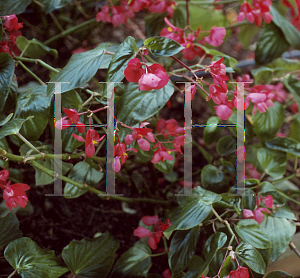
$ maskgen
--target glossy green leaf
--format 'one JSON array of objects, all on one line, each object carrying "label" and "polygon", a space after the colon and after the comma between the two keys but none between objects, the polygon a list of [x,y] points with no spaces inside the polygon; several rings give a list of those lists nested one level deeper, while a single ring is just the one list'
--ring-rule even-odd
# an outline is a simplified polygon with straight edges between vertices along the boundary
[{"label": "glossy green leaf", "polygon": [[296,156],[300,156],[300,143],[297,141],[291,138],[277,137],[270,141],[266,142],[266,146],[270,149],[275,150],[277,150],[295,155]]},{"label": "glossy green leaf", "polygon": [[108,232],[106,232],[100,236],[89,240],[83,239],[80,241],[73,241],[63,249],[62,254],[63,259],[72,273],[77,275],[82,278],[89,278],[106,277],[110,271],[114,261],[114,255],[116,251],[119,247],[119,242],[114,239]]},{"label": "glossy green leaf", "polygon": [[249,209],[253,212],[256,206],[256,198],[253,190],[247,190],[246,189],[245,194],[242,195],[242,208],[245,209]]},{"label": "glossy green leaf", "polygon": [[274,6],[270,6],[270,12],[273,17],[273,18],[272,22],[279,28],[280,28],[286,41],[296,49],[300,49],[300,34],[297,30],[291,23],[290,21],[279,13]]},{"label": "glossy green leaf", "polygon": [[217,141],[220,137],[223,130],[223,127],[217,126],[220,122],[220,118],[216,116],[212,116],[207,120],[206,125],[204,129],[204,133],[203,137],[205,145],[208,146]]},{"label": "glossy green leaf", "polygon": [[58,260],[55,255],[55,251],[40,248],[34,241],[26,237],[22,237],[11,242],[6,248],[4,252],[4,255],[6,259],[14,269],[17,269],[17,273],[23,277],[38,278],[57,278],[59,277],[68,271],[68,268],[61,266]]},{"label": "glossy green leaf", "polygon": [[267,215],[269,216],[264,216],[263,220],[260,224],[260,226],[268,235],[271,240],[272,244],[272,248],[271,255],[270,259],[274,262],[287,248],[289,243],[291,240],[296,230],[296,226],[295,223],[287,219],[283,218],[274,217]]},{"label": "glossy green leaf", "polygon": [[19,223],[18,219],[14,213],[10,212],[5,216],[6,217],[0,218],[0,247],[5,246],[15,239],[22,237],[22,233],[19,229]]},{"label": "glossy green leaf", "polygon": [[196,226],[190,230],[178,231],[175,232],[170,245],[168,261],[173,275],[174,275],[185,269],[189,264],[195,252],[198,240],[200,233],[200,226]]},{"label": "glossy green leaf", "polygon": [[218,140],[217,147],[217,151],[219,155],[223,156],[227,156],[236,152],[236,140],[233,136],[227,135],[229,136],[225,136]]},{"label": "glossy green leaf", "polygon": [[232,258],[231,256],[227,256],[222,267],[220,274],[220,278],[223,278],[229,276],[230,272],[230,271],[234,270],[233,267]]},{"label": "glossy green leaf", "polygon": [[254,130],[261,142],[264,142],[273,139],[284,122],[285,117],[284,110],[283,106],[277,102],[274,102],[274,107],[269,107],[269,111],[264,112],[266,113],[260,113],[258,110],[256,113],[253,117]]},{"label": "glossy green leaf", "polygon": [[144,42],[144,46],[153,54],[157,56],[161,56],[168,57],[174,55],[178,53],[182,50],[186,48],[182,46],[177,42],[169,38],[165,37],[161,37],[157,36],[159,37],[154,37],[146,39]]},{"label": "glossy green leaf", "polygon": [[10,121],[1,128],[0,129],[0,139],[1,139],[9,135],[17,134],[20,130],[24,122],[33,118],[33,116],[30,116],[25,119],[19,119],[21,118],[15,119],[14,119]]},{"label": "glossy green leaf", "polygon": [[107,73],[106,81],[109,82],[121,82],[124,77],[124,71],[129,61],[130,60],[134,58],[136,52],[138,51],[135,40],[134,38],[129,36],[120,45],[118,49],[113,56]]},{"label": "glossy green leaf", "polygon": [[300,142],[300,133],[298,132],[300,129],[300,116],[297,116],[299,117],[294,120],[293,121],[290,127],[289,132],[289,138],[295,139],[296,141]]},{"label": "glossy green leaf", "polygon": [[[49,176],[48,174],[41,170],[33,166],[35,170],[35,181],[37,186],[50,184],[54,182],[57,178],[54,178],[54,176]],[[41,142],[37,141],[36,142],[32,142],[30,143],[41,151],[46,154],[53,154],[53,153],[48,145],[43,145]],[[37,163],[53,171],[54,171],[54,161],[53,159],[45,158],[45,160],[37,160]],[[22,156],[26,156],[29,154],[27,153],[33,154],[38,154],[34,152],[32,153],[31,148],[25,144],[24,144],[20,147],[19,151]],[[64,175],[73,167],[73,163],[67,163],[63,161],[62,164],[62,174]]]},{"label": "glossy green leaf", "polygon": [[17,14],[15,15],[22,13],[26,10],[26,8],[31,2],[31,0],[10,0],[8,1],[1,1],[0,4],[0,16],[4,16],[8,15]]},{"label": "glossy green leaf", "polygon": [[292,93],[299,107],[300,107],[300,80],[299,80],[295,77],[291,75],[288,76],[288,77],[284,79],[284,84],[287,89]]},{"label": "glossy green leaf", "polygon": [[131,126],[141,122],[156,114],[167,102],[174,93],[174,88],[170,81],[167,85],[162,88],[158,90],[144,91],[139,91],[138,88],[139,88],[137,83],[129,83],[125,88],[125,92],[118,102],[119,109],[116,109],[116,115],[117,119],[127,125]]},{"label": "glossy green leaf", "polygon": [[264,29],[261,32],[258,38],[257,45],[255,52],[255,61],[257,65],[267,64],[271,62],[275,59],[281,56],[284,52],[288,50],[290,46],[288,42],[285,39],[283,33],[280,28],[276,26],[272,21],[270,24],[265,25]]},{"label": "glossy green leaf", "polygon": [[275,270],[277,271],[273,271],[269,273],[264,277],[266,278],[291,278],[293,277],[289,274],[283,271]]},{"label": "glossy green leaf", "polygon": [[39,0],[43,5],[43,9],[46,14],[47,14],[53,11],[53,10],[61,8],[65,6],[69,3],[72,3],[72,0]]},{"label": "glossy green leaf", "polygon": [[261,229],[259,225],[255,220],[251,219],[243,219],[245,220],[240,220],[234,228],[237,234],[246,242],[250,244],[254,247],[262,249],[269,248],[271,247],[271,242],[267,234]]},{"label": "glossy green leaf", "polygon": [[31,141],[37,141],[43,133],[48,123],[48,117],[50,109],[51,101],[51,96],[46,96],[47,86],[41,85],[32,88],[20,94],[17,99],[17,103],[15,112],[14,119],[19,118],[25,118],[29,116],[33,116],[35,117],[25,122],[19,132],[27,139]]},{"label": "glossy green leaf", "polygon": [[[4,117],[4,119],[0,121],[0,126],[3,126],[4,125],[12,118],[13,114],[14,113],[10,113],[7,117]],[[2,116],[1,118],[3,118]]]},{"label": "glossy green leaf", "polygon": [[16,40],[16,41],[18,48],[22,51],[26,50],[25,51],[23,55],[31,58],[38,59],[42,56],[46,54],[50,54],[56,58],[58,57],[58,53],[56,49],[52,49],[48,47],[38,40],[34,38],[32,40],[28,40],[24,37],[22,36],[18,36]]},{"label": "glossy green leaf", "polygon": [[163,173],[170,174],[173,170],[175,162],[175,154],[176,153],[172,152],[170,154],[173,158],[173,160],[164,160],[163,162],[161,161],[153,165],[159,170],[159,171]]},{"label": "glossy green leaf", "polygon": [[10,84],[11,84],[14,72],[14,61],[11,56],[7,53],[0,53],[0,100],[1,98],[0,107],[0,114],[3,110],[9,93]]},{"label": "glossy green leaf", "polygon": [[[51,78],[50,82],[69,82],[62,84],[62,89],[61,93],[63,93],[82,86],[85,84],[96,74],[103,59],[104,53],[109,44],[110,43],[101,43],[95,48],[91,50],[81,53],[77,53],[71,56],[71,57],[67,64],[61,71],[57,73]],[[53,83],[49,83],[47,87],[47,95],[53,95],[55,86]]]},{"label": "glossy green leaf", "polygon": [[[72,169],[68,175],[69,178],[76,181],[81,183],[85,183],[90,186],[94,187],[103,177],[104,175],[103,173],[98,171],[92,167],[86,162],[85,161],[81,161],[76,164]],[[64,194],[69,195],[70,193],[70,196],[66,196],[66,198],[76,198],[89,191],[85,189],[81,189],[72,184],[68,183],[66,183],[64,190]]]},{"label": "glossy green leaf", "polygon": [[182,209],[177,219],[164,233],[168,240],[174,230],[187,230],[192,228],[200,224],[210,213],[212,208],[212,204],[217,202],[221,200],[221,196],[217,194],[207,190],[205,190],[198,186],[192,190],[192,194],[196,196],[190,196],[186,197],[186,200]]},{"label": "glossy green leaf", "polygon": [[229,190],[229,182],[228,175],[227,175],[221,170],[212,165],[208,164],[202,169],[201,176],[201,180],[202,186],[203,188],[211,191],[217,193],[223,193]]},{"label": "glossy green leaf", "polygon": [[257,152],[257,156],[258,160],[266,173],[275,178],[284,175],[286,168],[287,158],[285,153],[283,152],[279,152],[274,150],[270,150],[266,148],[260,148]]},{"label": "glossy green leaf", "polygon": [[237,259],[242,261],[247,265],[254,271],[260,274],[265,274],[266,270],[266,265],[262,256],[253,246],[247,243],[243,242],[237,247],[236,251]]},{"label": "glossy green leaf", "polygon": [[116,278],[139,277],[145,277],[147,274],[151,266],[151,250],[147,245],[143,244],[136,244],[124,253],[122,255],[118,260],[114,266],[111,274],[111,278]]}]

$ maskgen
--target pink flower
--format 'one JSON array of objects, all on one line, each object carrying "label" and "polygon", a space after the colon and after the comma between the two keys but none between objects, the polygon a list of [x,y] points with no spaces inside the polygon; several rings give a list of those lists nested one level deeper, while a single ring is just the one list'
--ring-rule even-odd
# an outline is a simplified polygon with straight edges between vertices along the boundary
[{"label": "pink flower", "polygon": [[9,177],[9,171],[4,169],[0,171],[0,188],[3,189],[5,188],[7,181]]},{"label": "pink flower", "polygon": [[101,12],[97,13],[96,16],[96,20],[97,22],[101,21],[103,22],[107,22],[111,23],[112,21],[110,14],[110,7],[106,5],[104,7],[103,5]]},{"label": "pink flower", "polygon": [[[121,168],[121,165],[125,163],[127,159],[128,154],[126,152],[130,150],[131,150],[137,153],[139,151],[133,148],[126,149],[126,145],[123,143],[118,143],[118,144],[114,146],[114,160],[112,166],[112,167],[115,172],[119,172]],[[121,163],[120,161],[121,158]]]},{"label": "pink flower", "polygon": [[87,156],[88,157],[92,157],[95,153],[95,147],[94,145],[101,141],[105,136],[104,134],[101,138],[100,138],[99,134],[93,129],[89,129],[86,134],[86,139],[78,135],[74,134],[72,134],[73,137],[79,141],[84,142],[85,142],[85,152]]},{"label": "pink flower", "polygon": [[162,273],[162,277],[165,278],[172,278],[172,274],[170,269],[165,269]]},{"label": "pink flower", "polygon": [[249,278],[249,273],[247,268],[240,266],[236,269],[238,270],[232,271],[230,273],[231,278]]},{"label": "pink flower", "polygon": [[162,161],[162,162],[166,160],[173,160],[173,158],[170,154],[172,150],[168,150],[162,145],[158,143],[154,147],[154,149],[158,147],[159,145],[159,149],[154,152],[154,155],[151,161],[154,165],[155,164],[159,162]]},{"label": "pink flower", "polygon": [[3,192],[3,199],[5,200],[5,204],[12,212],[12,208],[17,206],[18,205],[23,208],[25,207],[28,201],[25,191],[29,190],[30,188],[31,187],[26,184],[21,183],[10,185],[10,180],[6,185]]},{"label": "pink flower", "polygon": [[111,23],[112,21],[113,27],[119,26],[117,25],[121,24],[125,24],[127,22],[127,18],[126,15],[121,7],[115,6],[113,6],[112,9],[112,18]]},{"label": "pink flower", "polygon": [[67,117],[63,117],[60,121],[55,122],[55,128],[63,130],[67,128],[72,124],[75,124],[78,131],[78,132],[83,133],[85,132],[85,125],[79,121],[79,113],[74,109],[69,109],[63,108],[64,113],[68,116]]},{"label": "pink flower", "polygon": [[221,45],[226,34],[226,29],[223,27],[219,27],[213,26],[210,31],[210,32],[209,36],[205,37],[205,42],[206,42],[211,45],[216,47]]},{"label": "pink flower", "polygon": [[230,109],[227,105],[223,104],[221,104],[217,106],[214,106],[214,108],[216,112],[217,116],[218,116],[223,120],[227,120],[232,114],[232,109]]},{"label": "pink flower", "polygon": [[[246,172],[249,174],[250,178],[260,179],[261,175],[256,169],[256,167],[251,163],[247,163],[246,165],[245,163]],[[247,174],[245,178],[248,179],[249,177],[248,178]]]},{"label": "pink flower", "polygon": [[238,162],[242,163],[246,158],[246,151],[244,146],[239,146],[237,149],[237,158]]},{"label": "pink flower", "polygon": [[149,6],[151,3],[151,1],[147,0],[132,0],[129,5],[131,9],[135,12],[138,12]]},{"label": "pink flower", "polygon": [[23,23],[18,23],[18,17],[17,19],[16,15],[10,15],[8,16],[4,16],[3,19],[3,27],[7,29],[8,31],[17,30],[23,27]]},{"label": "pink flower", "polygon": [[[175,136],[175,137],[179,135],[184,133],[184,128],[179,126],[178,122],[174,119],[170,119],[166,121],[163,119],[161,119],[157,122],[156,127],[157,131],[163,135],[166,139],[168,139],[168,135]],[[168,133],[165,132],[168,131]]]}]

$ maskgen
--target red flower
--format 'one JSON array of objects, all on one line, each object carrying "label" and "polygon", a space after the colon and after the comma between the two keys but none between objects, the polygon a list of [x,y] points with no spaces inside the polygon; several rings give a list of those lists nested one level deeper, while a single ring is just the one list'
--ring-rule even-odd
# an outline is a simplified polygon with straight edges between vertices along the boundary
[{"label": "red flower", "polygon": [[145,72],[145,70],[142,66],[142,64],[138,58],[134,58],[129,61],[126,68],[124,72],[125,78],[130,82],[138,82],[139,80]]},{"label": "red flower", "polygon": [[150,123],[145,122],[147,123],[142,123],[140,126],[140,128],[133,128],[133,130],[132,135],[126,135],[125,139],[124,140],[125,144],[128,145],[132,143],[136,138],[140,148],[145,151],[149,151],[150,149],[150,143],[146,140],[142,137],[144,137],[150,141],[151,142],[155,142],[155,140],[153,134],[151,133],[152,129],[148,128],[142,128],[146,125]]},{"label": "red flower", "polygon": [[210,32],[209,36],[205,37],[205,42],[206,42],[211,45],[216,47],[221,45],[226,34],[226,29],[223,27],[219,27],[213,26],[210,31]]},{"label": "red flower", "polygon": [[249,273],[247,268],[239,266],[237,269],[238,270],[232,271],[230,273],[231,278],[249,278]]},{"label": "red flower", "polygon": [[112,22],[114,28],[120,24],[125,24],[127,22],[127,18],[126,15],[121,7],[113,6],[112,8],[112,12],[113,16],[112,17]]},{"label": "red flower", "polygon": [[214,108],[216,112],[217,116],[218,116],[223,120],[227,120],[232,114],[232,109],[225,104],[221,104],[217,106],[214,106]]},{"label": "red flower", "polygon": [[100,138],[99,134],[93,129],[89,129],[86,134],[86,139],[78,135],[74,134],[72,134],[74,138],[78,140],[78,141],[85,142],[85,150],[87,157],[92,157],[95,153],[95,146],[93,145],[98,144],[96,143],[100,141],[106,136],[104,135]]},{"label": "red flower", "polygon": [[[253,164],[249,163],[247,163],[246,165],[245,163],[247,173],[249,174],[250,178],[260,179],[261,175],[257,170],[255,166]],[[249,177],[248,178],[247,174],[245,178],[248,179]]]},{"label": "red flower", "polygon": [[[151,161],[154,165],[155,164],[161,161],[163,161],[162,162],[166,160],[173,160],[173,158],[170,154],[172,150],[167,150],[163,145],[159,145],[159,149],[154,152],[154,155]],[[154,149],[158,147],[158,145],[157,143],[154,147]]]},{"label": "red flower", "polygon": [[[85,132],[85,125],[79,121],[79,113],[74,109],[69,109],[63,108],[64,113],[68,116],[62,118],[61,120],[56,122],[55,125],[56,128],[63,130],[67,128],[72,124],[75,124],[78,131],[78,132],[83,133]],[[75,138],[77,139],[76,136]]]},{"label": "red flower", "polygon": [[[121,168],[121,165],[125,163],[127,159],[127,155],[126,151],[131,150],[135,152],[137,152],[139,151],[133,148],[126,149],[126,145],[123,143],[118,143],[118,144],[114,146],[114,156],[115,154],[114,160],[112,166],[112,167],[115,172],[119,172]],[[121,158],[121,162],[120,164],[120,160]]]},{"label": "red flower", "polygon": [[23,27],[23,23],[18,23],[18,17],[17,19],[16,15],[10,15],[8,16],[4,16],[3,21],[3,27],[7,29],[8,31],[17,30]]},{"label": "red flower", "polygon": [[101,21],[103,22],[107,22],[111,23],[112,21],[110,14],[110,6],[109,8],[106,4],[104,7],[103,5],[101,12],[97,13],[96,16],[96,20],[97,22]]},{"label": "red flower", "polygon": [[7,181],[9,177],[9,171],[4,169],[1,171],[0,172],[0,188],[4,189],[6,185]]},{"label": "red flower", "polygon": [[165,278],[172,278],[172,274],[170,269],[165,269],[162,273],[162,277]]},{"label": "red flower", "polygon": [[10,185],[10,180],[6,185],[3,192],[3,199],[5,200],[5,204],[12,212],[12,208],[17,206],[18,205],[23,208],[25,207],[28,201],[25,191],[29,190],[30,188],[31,187],[26,184],[21,183]]},{"label": "red flower", "polygon": [[[157,131],[163,135],[166,139],[168,139],[168,135],[175,136],[175,137],[179,135],[180,134],[184,133],[184,128],[179,126],[178,122],[174,119],[170,119],[166,121],[163,119],[161,119],[157,122],[156,127]],[[165,132],[167,129],[168,133]]]}]

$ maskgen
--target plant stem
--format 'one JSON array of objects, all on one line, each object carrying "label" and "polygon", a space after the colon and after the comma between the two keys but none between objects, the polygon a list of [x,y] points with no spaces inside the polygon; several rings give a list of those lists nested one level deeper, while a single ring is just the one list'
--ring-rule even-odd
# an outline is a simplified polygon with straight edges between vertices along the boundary
[{"label": "plant stem", "polygon": [[243,22],[238,22],[231,25],[225,26],[225,29],[230,29],[235,28],[246,24],[250,24],[249,23],[248,21],[241,21]]},{"label": "plant stem", "polygon": [[173,56],[169,56],[172,58],[187,69],[191,72],[192,72],[194,76],[196,79],[197,81],[198,77],[197,76],[190,67],[185,64],[181,61],[175,57]]},{"label": "plant stem", "polygon": [[22,66],[25,71],[26,71],[32,76],[42,85],[47,85],[38,77],[28,68],[20,61],[18,63]]},{"label": "plant stem", "polygon": [[186,12],[187,16],[186,14],[186,21],[188,27],[189,25],[189,0],[186,0]]},{"label": "plant stem", "polygon": [[17,269],[13,271],[8,277],[9,278],[13,277],[14,275],[17,271]]},{"label": "plant stem", "polygon": [[300,202],[290,197],[281,191],[277,189],[277,192],[284,197],[289,200],[292,201],[297,204],[300,205]]},{"label": "plant stem", "polygon": [[35,147],[25,138],[18,132],[15,134],[28,146],[33,150],[35,150],[37,153],[42,154],[38,149],[35,148],[37,147]]},{"label": "plant stem", "polygon": [[289,245],[291,249],[295,252],[298,257],[300,258],[300,253],[296,246],[295,245],[291,240],[289,244]]},{"label": "plant stem", "polygon": [[47,45],[60,38],[65,37],[74,32],[78,30],[83,27],[84,27],[92,23],[95,23],[96,21],[96,19],[94,18],[89,20],[88,20],[78,25],[68,29],[53,37],[44,42],[45,45]]},{"label": "plant stem", "polygon": [[14,58],[15,60],[27,62],[38,63],[47,69],[51,70],[52,71],[57,73],[58,72],[60,71],[52,67],[43,61],[39,59],[26,58],[22,57],[15,56]]},{"label": "plant stem", "polygon": [[290,179],[296,176],[296,174],[294,173],[290,175],[281,179],[273,181],[272,184],[274,185]]}]

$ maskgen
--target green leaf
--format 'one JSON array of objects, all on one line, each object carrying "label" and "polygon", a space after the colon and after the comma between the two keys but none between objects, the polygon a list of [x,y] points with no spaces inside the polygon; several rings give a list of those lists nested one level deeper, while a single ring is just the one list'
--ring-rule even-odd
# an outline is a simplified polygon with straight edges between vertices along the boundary
[{"label": "green leaf", "polygon": [[125,92],[118,102],[119,109],[116,109],[116,115],[117,119],[127,125],[132,126],[145,120],[159,112],[162,107],[164,107],[167,102],[174,93],[174,88],[170,80],[167,85],[162,88],[158,90],[144,91],[139,91],[138,89],[139,87],[137,83],[129,83],[125,88]]},{"label": "green leaf", "polygon": [[[76,164],[72,169],[68,175],[69,178],[76,181],[81,183],[85,183],[93,187],[102,179],[104,175],[103,173],[98,171],[92,167],[86,162],[85,161],[81,161]],[[68,183],[66,183],[64,190],[64,194],[70,194],[70,196],[66,196],[66,198],[76,198],[89,191],[85,189],[81,189],[72,184]]]},{"label": "green leaf", "polygon": [[253,117],[254,130],[257,135],[258,136],[260,141],[264,142],[274,138],[277,133],[280,127],[283,125],[285,117],[284,110],[283,106],[277,102],[275,102],[273,107],[269,107],[269,111],[268,111],[264,113],[260,113],[258,110],[256,113]]},{"label": "green leaf", "polygon": [[243,220],[240,220],[234,228],[237,234],[246,242],[250,244],[254,247],[262,249],[270,248],[271,246],[271,242],[267,234],[261,229],[259,225],[255,220],[251,219],[247,219]]},{"label": "green leaf", "polygon": [[249,47],[255,36],[258,32],[260,30],[256,25],[250,24],[246,24],[241,26],[240,27],[240,31],[238,35],[240,41],[246,49],[249,49]]},{"label": "green leaf", "polygon": [[124,253],[122,255],[118,260],[114,266],[111,274],[111,278],[142,277],[146,276],[151,266],[151,257],[150,259],[151,252],[150,248],[144,244],[136,244]]},{"label": "green leaf", "polygon": [[107,231],[104,234],[91,240],[82,239],[81,241],[73,241],[63,249],[62,254],[63,259],[72,273],[77,275],[82,278],[89,278],[106,277],[110,271],[114,261],[114,255],[116,251],[119,247],[119,242],[114,239]]},{"label": "green leaf", "polygon": [[279,28],[280,28],[286,41],[296,49],[300,49],[300,34],[295,27],[291,24],[289,20],[281,15],[276,9],[273,5],[270,8],[270,12],[273,17],[273,18],[272,22]]},{"label": "green leaf", "polygon": [[287,158],[285,153],[267,149],[268,148],[260,148],[257,152],[257,156],[258,160],[266,173],[275,178],[277,177],[281,177],[285,173],[286,169]]},{"label": "green leaf", "polygon": [[216,116],[212,116],[207,120],[206,125],[204,129],[204,133],[203,137],[205,145],[208,146],[217,141],[219,137],[220,137],[223,130],[223,127],[220,127],[216,125],[220,123],[220,118]]},{"label": "green leaf", "polygon": [[[0,148],[1,148],[7,151],[11,152],[9,148],[8,142],[7,142],[6,138],[2,138],[1,140],[0,138]],[[8,161],[0,160],[0,167],[3,168],[4,168],[6,164],[7,169],[6,167],[7,170],[9,166],[9,159]]]},{"label": "green leaf", "polygon": [[145,22],[146,36],[148,37],[159,36],[161,31],[166,25],[164,21],[164,17],[166,16],[166,12],[164,13],[151,13],[146,15],[145,18]]},{"label": "green leaf", "polygon": [[242,195],[242,208],[245,209],[249,209],[253,212],[256,206],[256,199],[255,194],[253,190],[247,190],[246,189],[245,194]]},{"label": "green leaf", "polygon": [[290,127],[289,133],[289,137],[296,140],[296,141],[300,142],[300,133],[298,132],[300,129],[300,116],[297,116],[299,117],[295,119],[292,123]]},{"label": "green leaf", "polygon": [[187,230],[192,228],[200,224],[210,213],[212,208],[212,204],[218,202],[223,198],[217,194],[207,190],[205,190],[198,186],[191,191],[196,196],[190,196],[186,197],[186,200],[182,209],[177,219],[164,233],[164,234],[168,240],[174,230]]},{"label": "green leaf", "polygon": [[35,116],[30,116],[25,119],[19,119],[21,118],[11,120],[0,129],[0,139],[1,139],[9,135],[17,134],[20,130],[24,122],[33,118]]},{"label": "green leaf", "polygon": [[[33,166],[35,170],[35,181],[37,186],[41,185],[45,185],[52,184],[57,178],[52,177],[54,176],[49,176],[48,174],[41,170]],[[43,145],[43,143],[38,141],[34,142],[30,143],[37,148],[40,148],[40,152],[41,151],[46,154],[53,154],[53,153],[48,145]],[[37,163],[53,171],[54,169],[54,161],[53,159],[45,158],[45,160],[37,160]],[[25,144],[24,144],[20,147],[19,151],[22,156],[27,156],[28,152],[31,151],[31,148]],[[71,163],[62,162],[62,174],[65,175],[73,166],[73,164]]]},{"label": "green leaf", "polygon": [[231,256],[227,256],[222,267],[220,274],[220,278],[223,278],[229,276],[230,272],[230,271],[234,270],[233,267],[232,258]]},{"label": "green leaf", "polygon": [[229,136],[225,136],[218,140],[217,147],[217,151],[219,155],[223,156],[227,156],[236,152],[236,140],[233,136],[227,135]]},{"label": "green leaf", "polygon": [[238,261],[240,259],[254,271],[260,274],[265,274],[266,270],[266,265],[262,256],[253,246],[247,243],[243,242],[237,247],[236,252],[237,257]]},{"label": "green leaf", "polygon": [[29,140],[32,141],[38,140],[43,133],[48,123],[48,117],[50,109],[51,101],[51,96],[46,97],[47,86],[41,85],[32,88],[19,95],[17,99],[17,103],[15,112],[14,119],[19,118],[25,118],[29,116],[34,116],[34,118],[27,121],[23,124],[21,130],[20,128],[20,133]]},{"label": "green leaf", "polygon": [[163,37],[151,37],[153,38],[149,38],[144,41],[144,46],[153,54],[157,56],[161,56],[168,57],[174,55],[178,53],[182,50],[186,48],[182,46],[177,42],[169,38]]},{"label": "green leaf", "polygon": [[295,77],[291,75],[284,79],[284,84],[287,89],[292,93],[299,107],[300,107],[300,81]]},{"label": "green leaf", "polygon": [[280,28],[276,26],[272,21],[269,25],[268,23],[261,32],[258,38],[257,45],[255,52],[255,61],[257,65],[267,64],[279,57],[286,51],[288,50],[290,46],[288,42],[285,40],[284,35]]},{"label": "green leaf", "polygon": [[278,271],[273,271],[269,273],[264,277],[266,278],[291,278],[293,277],[289,274],[283,271],[280,271],[276,270]]},{"label": "green leaf", "polygon": [[202,186],[204,189],[208,189],[213,192],[218,193],[223,193],[229,190],[229,182],[228,175],[227,175],[222,171],[215,167],[215,166],[208,164],[202,169],[201,176],[201,180]]},{"label": "green leaf", "polygon": [[[63,93],[82,86],[85,84],[96,74],[103,59],[104,53],[109,44],[110,43],[101,43],[95,48],[91,50],[81,53],[77,53],[72,56],[65,67],[61,71],[57,73],[51,78],[50,82],[69,82],[69,83],[62,84],[62,89],[61,93]],[[55,84],[51,83],[47,87],[47,95],[52,95],[54,92]]]},{"label": "green leaf", "polygon": [[157,163],[154,164],[154,165],[159,171],[163,173],[170,174],[173,170],[175,162],[175,153],[173,152],[172,151],[170,155],[173,157],[173,160],[164,160],[163,162],[161,161]]},{"label": "green leaf", "polygon": [[22,233],[19,229],[19,223],[18,219],[14,213],[10,212],[5,216],[6,217],[0,218],[0,247],[5,246],[15,239],[22,237]]},{"label": "green leaf", "polygon": [[1,98],[0,107],[0,114],[3,110],[9,93],[10,84],[11,84],[14,72],[14,61],[11,56],[7,53],[0,53],[0,100]]},{"label": "green leaf", "polygon": [[3,126],[4,125],[12,118],[13,114],[14,113],[10,113],[9,115],[2,120],[0,122],[0,126]]},{"label": "green leaf", "polygon": [[180,231],[175,232],[170,245],[168,261],[173,275],[174,275],[184,270],[189,264],[195,252],[198,240],[200,233],[200,226],[196,226],[190,230]]},{"label": "green leaf", "polygon": [[6,248],[4,252],[4,255],[6,259],[14,269],[17,269],[17,273],[23,277],[38,278],[57,278],[59,277],[68,271],[68,268],[61,266],[58,260],[55,255],[55,251],[40,248],[34,241],[26,237],[22,237],[11,242]]},{"label": "green leaf", "polygon": [[46,14],[47,14],[53,11],[53,10],[61,8],[67,5],[67,4],[72,2],[72,0],[39,0],[43,5],[43,9]]},{"label": "green leaf", "polygon": [[106,81],[109,82],[121,82],[124,77],[124,71],[129,61],[130,60],[134,58],[136,52],[138,51],[135,40],[134,38],[129,36],[125,39],[113,56],[107,73]]},{"label": "green leaf", "polygon": [[283,218],[274,217],[267,215],[269,216],[264,216],[263,220],[260,224],[260,226],[268,235],[271,240],[272,244],[271,256],[270,258],[273,262],[287,249],[288,245],[292,238],[296,230],[296,226],[295,223],[287,219]]},{"label": "green leaf", "polygon": [[277,150],[295,155],[296,156],[300,156],[300,143],[297,141],[291,138],[289,138],[277,137],[270,141],[266,142],[266,146],[270,149],[275,150]]},{"label": "green leaf", "polygon": [[0,6],[0,16],[4,16],[8,15],[17,14],[15,15],[22,13],[26,10],[26,8],[31,2],[31,0],[10,0],[8,1],[1,1]]},{"label": "green leaf", "polygon": [[22,51],[26,50],[25,51],[23,55],[31,58],[38,59],[42,56],[46,54],[50,54],[56,58],[58,57],[58,53],[56,49],[52,49],[43,44],[42,42],[34,38],[32,40],[28,40],[24,37],[22,36],[18,36],[16,40],[16,41],[18,48]]}]

